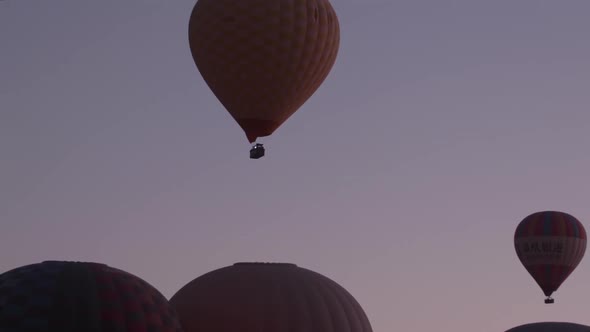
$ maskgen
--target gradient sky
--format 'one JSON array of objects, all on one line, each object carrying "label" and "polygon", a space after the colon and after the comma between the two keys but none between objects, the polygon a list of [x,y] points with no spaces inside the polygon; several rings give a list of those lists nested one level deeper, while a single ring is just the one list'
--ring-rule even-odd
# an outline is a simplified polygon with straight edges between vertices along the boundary
[{"label": "gradient sky", "polygon": [[340,18],[341,48],[332,73],[313,97],[265,143],[267,154],[262,160],[249,160],[246,136],[208,89],[194,65],[188,49],[187,24],[194,0],[52,0],[7,0],[0,3],[0,271],[48,259],[98,261],[137,274],[170,297],[187,282],[211,270],[242,261],[288,261],[326,275],[348,289],[365,310],[376,332],[403,331],[457,331],[498,332],[523,323],[550,320],[590,324],[590,264],[585,259],[557,293],[555,305],[543,305],[543,294],[519,262],[513,248],[513,231],[522,218],[535,211],[553,209],[572,213],[590,229],[590,39],[590,0],[417,1],[331,0]]}]

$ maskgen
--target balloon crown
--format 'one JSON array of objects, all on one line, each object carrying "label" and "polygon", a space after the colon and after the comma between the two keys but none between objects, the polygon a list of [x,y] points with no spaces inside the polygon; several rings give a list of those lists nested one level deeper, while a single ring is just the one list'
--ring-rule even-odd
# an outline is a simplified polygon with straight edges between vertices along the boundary
[{"label": "balloon crown", "polygon": [[297,267],[297,265],[292,263],[271,262],[270,262],[239,262],[232,264],[235,266],[259,266],[261,265],[270,266]]}]

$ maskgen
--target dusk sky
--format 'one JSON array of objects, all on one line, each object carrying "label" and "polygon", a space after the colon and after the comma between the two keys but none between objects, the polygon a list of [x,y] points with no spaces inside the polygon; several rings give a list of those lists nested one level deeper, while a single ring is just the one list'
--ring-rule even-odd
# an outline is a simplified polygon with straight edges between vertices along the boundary
[{"label": "dusk sky", "polygon": [[290,262],[326,275],[347,289],[365,309],[375,332],[471,331],[498,332],[534,321],[567,321],[590,325],[590,257],[586,257],[555,294],[556,304],[544,305],[542,292],[518,260],[513,247],[514,229],[523,218],[538,210],[560,210],[574,215],[590,230],[590,0],[448,1],[331,0],[340,20],[341,42],[338,58],[328,78],[306,104],[270,137],[262,139],[268,154],[260,160],[248,159],[249,145],[244,134],[208,88],[193,63],[188,46],[187,24],[195,0],[52,0],[6,0],[0,4],[0,272],[45,260],[73,260],[102,262],[137,275],[156,287],[168,298],[189,281],[209,271],[241,261]]}]

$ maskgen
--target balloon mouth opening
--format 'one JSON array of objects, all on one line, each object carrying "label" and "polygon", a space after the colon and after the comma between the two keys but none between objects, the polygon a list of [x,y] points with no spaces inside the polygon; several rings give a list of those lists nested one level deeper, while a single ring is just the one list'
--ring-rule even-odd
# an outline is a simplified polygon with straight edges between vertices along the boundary
[{"label": "balloon mouth opening", "polygon": [[297,267],[297,265],[292,263],[274,262],[239,262],[232,264],[235,266],[266,266],[285,267]]},{"label": "balloon mouth opening", "polygon": [[254,143],[258,138],[270,136],[277,128],[281,125],[282,121],[265,120],[253,118],[235,118],[238,123],[243,130],[246,134],[247,138],[250,143]]}]

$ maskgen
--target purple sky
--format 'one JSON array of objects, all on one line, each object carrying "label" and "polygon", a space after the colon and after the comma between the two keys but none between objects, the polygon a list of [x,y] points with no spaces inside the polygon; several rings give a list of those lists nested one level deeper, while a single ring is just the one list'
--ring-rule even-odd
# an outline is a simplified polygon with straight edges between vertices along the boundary
[{"label": "purple sky", "polygon": [[470,331],[497,332],[528,322],[551,320],[590,324],[590,266],[585,259],[557,293],[555,305],[544,305],[541,291],[519,262],[513,248],[513,231],[522,218],[537,210],[557,209],[573,214],[590,229],[590,40],[590,0],[456,1],[333,0],[341,25],[341,48],[335,67],[318,92],[270,138],[264,139],[268,155],[259,161],[249,160],[247,138],[210,91],[195,68],[188,49],[187,24],[194,1],[118,0],[87,1],[71,0],[5,0],[0,7],[0,271],[48,259],[99,261],[138,275],[170,297],[184,284],[205,272],[240,261],[288,261],[326,275],[348,289],[364,308],[376,332]]}]

